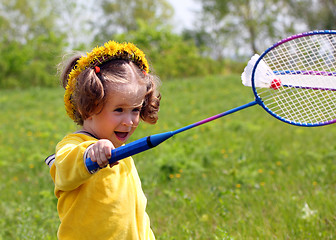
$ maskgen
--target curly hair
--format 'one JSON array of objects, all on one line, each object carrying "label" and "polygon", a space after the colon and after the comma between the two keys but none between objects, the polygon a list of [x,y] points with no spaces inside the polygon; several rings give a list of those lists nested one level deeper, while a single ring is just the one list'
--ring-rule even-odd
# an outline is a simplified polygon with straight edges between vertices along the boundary
[{"label": "curly hair", "polygon": [[[82,71],[77,78],[76,86],[72,96],[75,109],[74,110],[74,121],[79,125],[83,125],[85,119],[101,111],[105,104],[110,90],[109,89],[110,84],[118,84],[133,83],[134,79],[134,75],[138,84],[146,86],[146,91],[145,98],[140,113],[140,118],[144,121],[151,124],[155,124],[158,119],[158,114],[161,97],[158,89],[160,82],[158,78],[151,74],[142,72],[139,67],[129,60],[115,59],[99,65],[101,71],[97,74],[93,68],[88,68]],[[61,76],[61,82],[64,88],[66,88],[69,74],[74,67],[82,55],[75,55],[65,63]]]}]

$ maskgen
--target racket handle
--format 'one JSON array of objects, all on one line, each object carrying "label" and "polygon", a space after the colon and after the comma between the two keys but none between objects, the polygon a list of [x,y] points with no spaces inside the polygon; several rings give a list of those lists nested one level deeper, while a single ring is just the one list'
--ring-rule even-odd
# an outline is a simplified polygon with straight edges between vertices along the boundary
[{"label": "racket handle", "polygon": [[[111,164],[117,162],[117,161],[150,149],[156,146],[173,136],[175,133],[171,131],[171,132],[162,133],[149,136],[140,139],[124,145],[115,149],[114,148],[111,152],[111,157],[109,160],[109,164]],[[97,169],[100,168],[97,162],[92,162],[90,158],[86,158],[85,163],[86,167],[89,172],[93,172]]]}]

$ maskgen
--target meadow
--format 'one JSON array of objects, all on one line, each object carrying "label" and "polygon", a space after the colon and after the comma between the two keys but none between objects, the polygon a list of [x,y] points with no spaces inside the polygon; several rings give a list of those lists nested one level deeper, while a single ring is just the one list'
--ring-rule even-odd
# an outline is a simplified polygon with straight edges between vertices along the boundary
[{"label": "meadow", "polygon": [[[152,227],[157,239],[172,240],[197,239],[201,240],[236,239],[336,239],[336,143],[336,125],[309,128],[293,126],[282,122],[272,117],[259,106],[254,106],[177,135],[151,150],[138,154],[134,158],[148,202],[147,211],[150,217]],[[53,183],[49,174],[49,169],[44,163],[44,158],[53,153],[56,144],[66,134],[77,130],[77,126],[66,116],[63,104],[63,88],[33,88],[26,90],[0,90],[0,234],[0,239],[55,239],[59,221],[56,208],[57,200],[53,193]],[[173,130],[255,100],[251,89],[241,84],[239,75],[228,75],[200,78],[178,79],[162,83],[162,99],[159,122],[154,126],[142,123],[130,141],[152,134]]]}]

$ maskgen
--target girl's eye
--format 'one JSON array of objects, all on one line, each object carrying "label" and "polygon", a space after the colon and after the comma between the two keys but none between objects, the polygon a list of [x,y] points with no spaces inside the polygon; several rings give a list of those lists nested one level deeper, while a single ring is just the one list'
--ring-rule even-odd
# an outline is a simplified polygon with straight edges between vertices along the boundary
[{"label": "girl's eye", "polygon": [[140,112],[141,108],[135,108],[131,111],[136,112]]},{"label": "girl's eye", "polygon": [[117,112],[123,112],[123,109],[122,108],[118,108],[113,111]]}]

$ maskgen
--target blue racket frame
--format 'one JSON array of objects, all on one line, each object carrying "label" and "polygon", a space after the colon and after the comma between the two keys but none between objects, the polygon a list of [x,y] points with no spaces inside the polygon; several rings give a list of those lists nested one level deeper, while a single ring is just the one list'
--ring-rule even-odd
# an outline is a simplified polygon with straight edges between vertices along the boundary
[{"label": "blue racket frame", "polygon": [[329,121],[321,123],[303,123],[290,121],[278,115],[273,112],[264,104],[262,100],[259,96],[257,90],[255,86],[255,74],[257,67],[259,63],[264,57],[267,54],[273,49],[286,42],[291,41],[295,39],[304,37],[312,35],[332,34],[336,34],[336,30],[314,30],[316,31],[311,31],[294,35],[290,37],[284,39],[276,43],[272,46],[262,53],[256,62],[254,67],[252,71],[252,89],[254,94],[256,98],[256,102],[265,109],[265,111],[277,119],[286,123],[293,125],[307,127],[314,127],[327,125],[332,124],[336,122],[336,119]]}]

